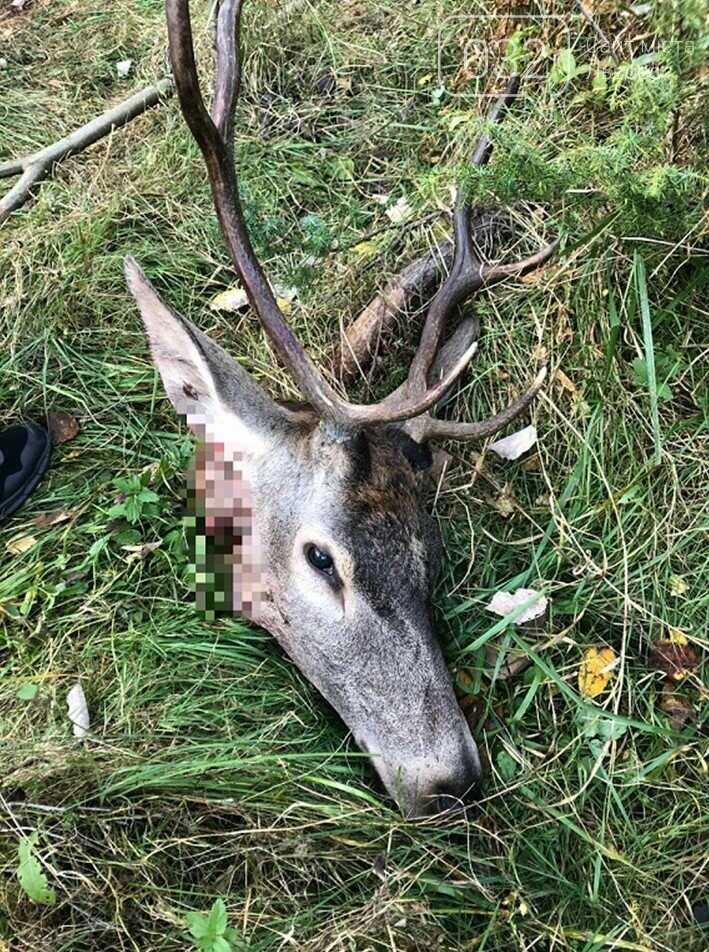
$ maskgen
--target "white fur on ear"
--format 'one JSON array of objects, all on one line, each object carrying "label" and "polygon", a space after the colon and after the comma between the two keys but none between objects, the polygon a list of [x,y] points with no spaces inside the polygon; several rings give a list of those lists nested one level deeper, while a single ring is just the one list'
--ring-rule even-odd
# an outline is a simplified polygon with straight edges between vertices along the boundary
[{"label": "white fur on ear", "polygon": [[187,321],[163,302],[135,260],[130,255],[125,258],[125,272],[128,286],[137,302],[148,337],[153,358],[162,379],[167,394],[177,412],[185,417],[190,428],[196,435],[210,443],[220,443],[242,453],[257,454],[266,450],[266,443],[257,430],[247,426],[241,416],[225,405],[219,394],[213,373]]}]

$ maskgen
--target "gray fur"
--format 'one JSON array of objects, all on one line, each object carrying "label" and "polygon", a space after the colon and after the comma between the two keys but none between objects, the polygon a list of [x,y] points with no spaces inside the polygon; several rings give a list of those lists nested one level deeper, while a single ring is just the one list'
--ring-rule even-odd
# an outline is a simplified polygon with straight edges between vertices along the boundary
[{"label": "gray fur", "polygon": [[[129,284],[139,304],[157,364],[177,412],[203,411],[221,420],[217,442],[235,440],[243,464],[249,499],[250,538],[259,540],[258,557],[264,595],[249,614],[254,621],[270,631],[304,674],[339,713],[361,747],[368,753],[386,788],[409,817],[436,812],[472,795],[482,776],[478,752],[455,696],[430,620],[430,593],[442,559],[438,529],[425,508],[428,452],[411,440],[403,427],[381,426],[356,435],[329,432],[307,411],[296,412],[278,407],[224,351],[162,302],[136,266],[128,265]],[[316,570],[306,558],[309,543],[331,553],[335,564],[332,578]],[[205,511],[220,507],[206,489]],[[207,458],[214,436],[205,436]],[[185,385],[191,410],[184,410]]]}]

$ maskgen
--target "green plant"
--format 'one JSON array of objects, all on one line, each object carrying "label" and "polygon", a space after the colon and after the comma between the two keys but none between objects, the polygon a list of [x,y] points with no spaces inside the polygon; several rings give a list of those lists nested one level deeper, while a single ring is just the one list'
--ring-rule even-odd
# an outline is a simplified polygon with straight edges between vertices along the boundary
[{"label": "green plant", "polygon": [[239,952],[248,948],[239,938],[235,930],[227,925],[227,911],[224,901],[220,898],[214,901],[209,913],[194,912],[188,913],[185,916],[195,948],[208,952]]},{"label": "green plant", "polygon": [[56,904],[56,894],[54,889],[49,886],[47,877],[40,862],[35,853],[35,848],[39,839],[39,834],[35,831],[28,837],[23,837],[20,841],[18,848],[18,859],[17,878],[22,889],[33,902],[43,905],[52,906]]}]

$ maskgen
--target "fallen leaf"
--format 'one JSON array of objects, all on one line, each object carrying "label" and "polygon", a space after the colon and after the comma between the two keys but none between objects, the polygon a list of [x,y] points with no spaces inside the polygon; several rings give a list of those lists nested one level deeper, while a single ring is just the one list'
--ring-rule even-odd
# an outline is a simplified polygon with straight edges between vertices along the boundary
[{"label": "fallen leaf", "polygon": [[21,686],[16,693],[16,697],[21,700],[28,701],[32,700],[37,695],[39,688],[39,684],[32,682],[28,682]]},{"label": "fallen leaf", "polygon": [[565,390],[573,396],[577,395],[577,390],[576,386],[570,378],[561,370],[557,368],[554,374],[554,380],[558,382]]},{"label": "fallen leaf", "polygon": [[487,610],[504,617],[510,614],[532,598],[533,600],[514,620],[514,624],[519,625],[542,616],[546,611],[548,602],[546,597],[533,589],[520,588],[513,593],[499,592],[495,594],[487,606]]},{"label": "fallen leaf", "polygon": [[397,224],[403,222],[413,214],[413,210],[406,198],[402,196],[392,205],[385,209],[385,214],[393,224]]},{"label": "fallen leaf", "polygon": [[209,304],[209,307],[214,310],[234,313],[249,307],[249,301],[245,289],[238,287],[232,287],[216,295]]},{"label": "fallen leaf", "polygon": [[292,286],[287,286],[278,283],[274,285],[272,289],[277,300],[281,300],[286,302],[290,305],[295,301],[298,296],[298,291],[296,287]]},{"label": "fallen leaf", "polygon": [[495,759],[496,765],[501,778],[505,781],[511,781],[515,776],[518,770],[518,763],[511,755],[504,750],[497,751]]},{"label": "fallen leaf", "polygon": [[122,551],[129,553],[128,562],[132,561],[139,558],[143,559],[162,545],[162,540],[151,542],[149,542],[137,545],[125,545],[121,546]]},{"label": "fallen leaf", "polygon": [[499,440],[490,445],[488,449],[503,458],[509,460],[514,460],[530,449],[537,442],[537,431],[535,425],[531,425],[525,428]]},{"label": "fallen leaf", "polygon": [[505,651],[503,658],[500,662],[500,653],[504,650],[499,641],[496,639],[486,644],[484,656],[486,671],[491,677],[494,672],[496,680],[503,681],[510,679],[523,672],[534,663],[534,659],[522,651]]},{"label": "fallen leaf", "polygon": [[[249,305],[248,296],[243,288],[234,286],[216,295],[209,304],[211,309],[224,312],[235,313],[246,309]],[[279,285],[275,285],[271,287],[279,308],[284,313],[290,313],[293,301],[297,298],[297,288]]]},{"label": "fallen leaf", "polygon": [[75,438],[80,431],[80,426],[75,417],[64,411],[57,411],[48,415],[47,426],[51,440],[54,445],[58,445],[69,441]]},{"label": "fallen leaf", "polygon": [[504,518],[508,518],[515,512],[516,506],[516,501],[514,493],[509,484],[505,484],[497,497],[488,500],[493,509],[497,512]]},{"label": "fallen leaf", "polygon": [[73,725],[73,732],[75,737],[82,738],[86,736],[89,730],[90,724],[89,714],[85,696],[80,684],[76,682],[67,695],[67,701],[69,718]]},{"label": "fallen leaf", "polygon": [[483,700],[481,696],[472,692],[472,680],[465,670],[458,669],[454,672],[455,676],[455,692],[459,707],[463,712],[469,727],[473,730],[477,727],[483,708]]},{"label": "fallen leaf", "polygon": [[648,655],[648,669],[663,671],[667,677],[675,681],[680,681],[688,677],[695,671],[699,664],[699,657],[696,651],[688,644],[683,644],[677,641],[660,640],[650,645]]},{"label": "fallen leaf", "polygon": [[53,906],[56,902],[56,894],[54,889],[49,886],[47,877],[40,862],[35,855],[34,850],[40,835],[35,831],[28,837],[22,837],[18,847],[18,856],[17,879],[24,892],[32,901],[42,905]]},{"label": "fallen leaf", "polygon": [[372,870],[382,880],[386,880],[386,869],[388,857],[388,850],[382,850],[374,860]]},{"label": "fallen leaf", "polygon": [[[542,468],[541,461],[538,453],[537,452],[523,461],[521,465],[524,472],[541,472]],[[545,501],[548,506],[548,499]]]},{"label": "fallen leaf", "polygon": [[363,241],[353,246],[351,250],[354,255],[358,258],[364,259],[368,259],[376,255],[379,251],[379,246],[374,240],[370,240],[366,241]]},{"label": "fallen leaf", "polygon": [[13,555],[20,555],[32,548],[36,543],[36,539],[32,536],[16,536],[8,541],[5,548],[7,552]]},{"label": "fallen leaf", "polygon": [[586,697],[593,698],[601,694],[607,687],[613,676],[613,670],[617,662],[617,657],[614,651],[609,647],[598,649],[593,647],[587,649],[579,669],[578,676],[579,692]]},{"label": "fallen leaf", "polygon": [[599,716],[598,709],[591,711],[585,711],[580,708],[576,715],[583,729],[584,736],[589,739],[597,739],[602,742],[617,741],[627,732],[627,724],[608,717]]},{"label": "fallen leaf", "polygon": [[71,519],[77,515],[78,511],[57,510],[53,512],[43,514],[37,517],[33,520],[33,524],[39,528],[43,528],[62,523]]},{"label": "fallen leaf", "polygon": [[663,687],[660,703],[661,710],[668,715],[668,726],[674,730],[680,730],[689,721],[694,721],[694,710],[689,701],[673,690],[670,682],[666,681]]},{"label": "fallen leaf", "polygon": [[89,574],[88,569],[78,569],[64,574],[62,579],[68,584],[73,584],[86,578]]}]

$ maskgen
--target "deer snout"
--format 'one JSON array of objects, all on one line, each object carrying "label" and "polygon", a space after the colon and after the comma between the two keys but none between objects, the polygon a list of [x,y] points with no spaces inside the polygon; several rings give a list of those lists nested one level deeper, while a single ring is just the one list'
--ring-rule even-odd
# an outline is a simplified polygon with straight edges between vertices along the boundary
[{"label": "deer snout", "polygon": [[482,797],[482,771],[477,753],[466,749],[462,754],[460,764],[445,778],[438,777],[430,786],[428,790],[424,787],[417,798],[417,804],[411,816],[418,817],[447,816],[452,817],[461,814],[469,814],[471,806]]},{"label": "deer snout", "polygon": [[444,815],[450,818],[467,811],[481,796],[482,772],[477,748],[465,724],[455,741],[449,736],[437,756],[430,750],[427,756],[402,761],[394,755],[387,756],[379,746],[357,738],[359,746],[372,756],[373,765],[388,792],[398,803],[409,819],[421,819]]}]

